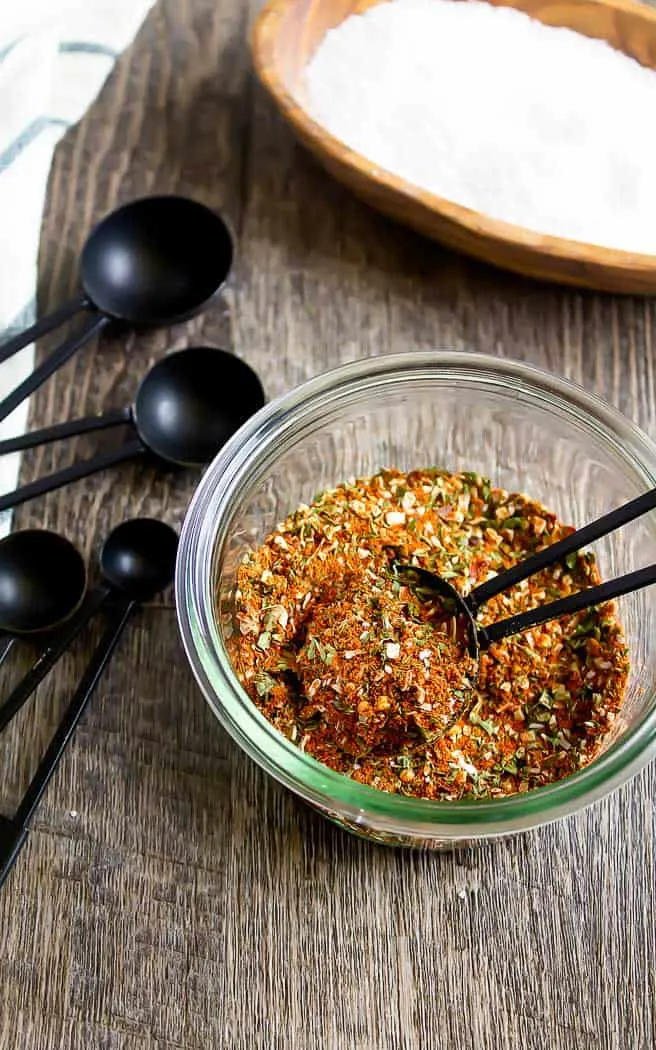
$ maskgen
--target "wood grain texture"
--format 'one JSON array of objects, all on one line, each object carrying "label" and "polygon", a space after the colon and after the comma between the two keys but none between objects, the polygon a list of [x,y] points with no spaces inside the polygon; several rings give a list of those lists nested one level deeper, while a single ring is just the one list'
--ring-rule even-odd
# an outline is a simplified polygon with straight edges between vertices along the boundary
[{"label": "wood grain texture", "polygon": [[[622,791],[576,818],[476,851],[426,856],[369,846],[331,826],[261,774],[219,729],[195,687],[179,647],[172,604],[169,599],[148,607],[130,628],[38,813],[31,840],[0,897],[0,1047],[4,1050],[319,1050],[639,1050],[653,1046],[656,1033],[655,772],[651,767]],[[39,392],[32,406],[33,425],[126,402],[146,368],[167,348],[201,341],[229,344],[258,369],[271,396],[343,360],[436,345],[491,352],[538,363],[605,395],[656,438],[656,303],[541,287],[467,260],[375,215],[325,175],[298,145],[248,70],[246,35],[252,15],[239,0],[162,0],[92,109],[57,150],[43,225],[40,301],[45,311],[74,287],[74,258],[92,221],[117,203],[151,189],[186,191],[226,211],[238,232],[238,259],[225,304],[183,327],[142,337],[120,332],[87,349]],[[190,474],[165,477],[140,466],[104,475],[22,508],[17,523],[57,527],[92,555],[109,528],[128,514],[148,512],[178,523],[194,483]],[[49,679],[11,732],[0,738],[0,797],[7,812],[18,797],[84,663],[92,638],[86,637]],[[25,458],[23,480],[101,444],[88,440]],[[3,688],[21,668],[14,662],[3,674]]]},{"label": "wood grain texture", "polygon": [[[372,207],[449,247],[526,276],[609,292],[654,294],[656,290],[656,257],[602,248],[542,234],[498,220],[430,193],[372,164],[365,156],[346,146],[312,118],[303,105],[305,66],[327,33],[353,14],[358,14],[386,0],[270,0],[255,22],[252,38],[254,64],[260,78],[284,116],[304,144],[333,176]],[[645,65],[656,69],[656,11],[632,0],[490,0],[497,5],[518,8],[546,24],[571,28],[589,37],[605,40]]]}]

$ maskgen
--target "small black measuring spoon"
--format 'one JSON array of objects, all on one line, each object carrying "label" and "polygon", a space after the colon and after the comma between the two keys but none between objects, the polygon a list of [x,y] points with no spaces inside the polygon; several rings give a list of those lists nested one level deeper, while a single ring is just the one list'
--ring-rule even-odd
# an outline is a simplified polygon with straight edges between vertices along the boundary
[{"label": "small black measuring spoon", "polygon": [[68,540],[56,533],[46,530],[30,529],[12,533],[0,541],[0,662],[4,657],[17,637],[39,635],[54,630],[72,616],[81,605],[86,589],[86,569],[80,553]]},{"label": "small black measuring spoon", "polygon": [[[656,583],[656,565],[647,566],[609,581],[483,627],[476,620],[477,610],[488,600],[544,569],[564,560],[568,556],[631,521],[656,508],[656,489],[652,489],[633,500],[599,518],[559,541],[544,548],[475,588],[464,597],[445,579],[427,569],[397,561],[392,564],[396,575],[416,589],[440,596],[444,601],[444,613],[454,616],[470,656],[477,661],[481,652],[503,638],[528,630],[536,626],[605,602]],[[463,714],[467,709],[476,680],[468,673],[463,672]]]},{"label": "small black measuring spoon", "polygon": [[[174,530],[164,523],[151,519],[132,519],[115,528],[102,546],[99,562],[105,585],[95,592],[94,600],[85,607],[85,614],[76,625],[75,635],[110,597],[115,599],[108,613],[109,623],[74,695],[13,817],[0,816],[0,887],[6,878],[27,836],[29,821],[56,769],[67,745],[131,614],[139,603],[153,597],[173,580],[178,539]],[[49,670],[73,641],[69,631],[64,630],[55,645],[56,656],[49,665]],[[37,679],[30,679],[30,693],[43,676],[40,672]]]},{"label": "small black measuring spoon", "polygon": [[197,347],[179,351],[163,358],[153,366],[141,382],[133,406],[103,415],[74,420],[0,442],[0,454],[21,450],[83,433],[126,424],[133,425],[136,436],[116,450],[98,455],[28,484],[0,497],[0,510],[4,510],[129,459],[150,454],[160,461],[175,466],[202,466],[209,462],[233,433],[264,404],[265,397],[259,378],[243,360],[225,351],[208,347]]},{"label": "small black measuring spoon", "polygon": [[0,403],[0,421],[4,419],[74,354],[89,339],[114,320],[141,326],[166,326],[199,313],[224,283],[232,266],[233,244],[229,230],[220,216],[200,202],[179,196],[154,196],[135,200],[110,213],[92,230],[83,248],[80,263],[80,276],[83,294],[0,346],[0,362],[5,361],[20,349],[59,326],[79,312],[86,311],[90,315],[77,333],[70,336]]},{"label": "small black measuring spoon", "polygon": [[104,604],[125,592],[139,597],[139,588],[143,589],[146,596],[162,588],[167,581],[162,565],[168,567],[168,560],[177,545],[176,533],[169,527],[154,519],[132,519],[114,528],[103,545],[100,554],[100,568],[105,584],[88,594],[76,613],[64,624],[42,651],[33,665],[0,706],[0,732],[4,729],[85,626]]}]

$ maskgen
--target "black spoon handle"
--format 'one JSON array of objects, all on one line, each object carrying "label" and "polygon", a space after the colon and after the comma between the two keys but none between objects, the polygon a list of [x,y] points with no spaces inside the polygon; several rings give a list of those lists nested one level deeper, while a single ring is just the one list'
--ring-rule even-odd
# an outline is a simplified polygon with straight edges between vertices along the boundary
[{"label": "black spoon handle", "polygon": [[97,472],[125,461],[146,454],[146,450],[140,440],[134,439],[116,450],[81,461],[36,481],[25,485],[5,495],[0,498],[0,511],[6,510]]},{"label": "black spoon handle", "polygon": [[23,827],[16,821],[0,814],[0,889],[4,883],[27,837],[27,828]]},{"label": "black spoon handle", "polygon": [[109,588],[100,588],[88,595],[80,610],[65,626],[61,628],[51,643],[44,648],[32,666],[0,706],[0,733],[5,728],[30,697],[40,683],[55,665],[77,636],[105,602],[110,594]]},{"label": "black spoon handle", "polygon": [[59,724],[15,814],[14,821],[22,828],[28,823],[46,788],[108,662],[119,640],[121,634],[130,616],[138,604],[134,600],[115,606],[109,613],[109,623]]},{"label": "black spoon handle", "polygon": [[78,332],[69,337],[40,364],[36,369],[5,398],[0,403],[0,421],[4,420],[17,406],[29,396],[58,369],[63,366],[76,351],[95,334],[110,323],[111,319],[103,314],[94,313],[85,323]]},{"label": "black spoon handle", "polygon": [[0,441],[0,455],[11,453],[24,450],[86,433],[109,428],[130,422],[132,417],[130,408],[124,408],[98,415],[83,417],[37,430],[12,438]]},{"label": "black spoon handle", "polygon": [[3,632],[0,636],[0,665],[4,662],[16,641],[15,637],[8,633]]},{"label": "black spoon handle", "polygon": [[42,759],[13,818],[0,817],[0,888],[5,881],[15,862],[28,834],[27,825],[57,768],[68,743],[72,736],[129,618],[137,603],[133,601],[116,607],[111,611],[109,624]]},{"label": "black spoon handle", "polygon": [[29,327],[11,338],[0,346],[0,363],[4,362],[21,349],[58,327],[82,310],[90,308],[90,303],[83,296],[68,303],[39,320]]},{"label": "black spoon handle", "polygon": [[648,512],[656,508],[656,487],[631,501],[577,530],[568,536],[520,562],[497,576],[475,588],[465,599],[471,610],[474,611],[491,598],[533,575],[539,571],[554,564],[591,543]]},{"label": "black spoon handle", "polygon": [[501,639],[526,630],[562,616],[571,614],[656,583],[656,565],[651,565],[624,575],[591,588],[587,588],[572,595],[494,623],[488,626],[476,628],[481,648],[486,648],[491,644]]}]

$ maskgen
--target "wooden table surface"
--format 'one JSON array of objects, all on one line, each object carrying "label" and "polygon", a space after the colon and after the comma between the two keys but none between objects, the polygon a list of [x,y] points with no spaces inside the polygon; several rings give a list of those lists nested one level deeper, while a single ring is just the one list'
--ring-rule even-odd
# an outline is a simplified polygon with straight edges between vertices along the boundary
[{"label": "wooden table surface", "polygon": [[[614,796],[574,819],[478,850],[430,856],[370,846],[331,826],[269,780],[236,749],[210,714],[182,657],[171,598],[146,609],[129,629],[38,813],[29,843],[0,897],[0,1047],[4,1050],[117,1050],[255,1048],[309,1050],[501,1050],[639,1050],[654,1046],[656,1020],[655,771],[650,768]],[[257,4],[233,0],[160,0],[91,111],[58,147],[42,226],[40,309],[59,303],[75,286],[75,259],[91,223],[121,201],[156,190],[189,193],[226,212],[238,234],[238,258],[225,303],[184,326],[143,337],[121,332],[86,349],[33,399],[33,425],[128,402],[139,378],[166,349],[202,342],[231,347],[259,370],[269,395],[276,395],[342,360],[439,344],[533,361],[601,393],[656,437],[656,305],[648,301],[583,294],[532,284],[453,255],[377,217],[331,182],[298,147],[252,78],[245,39]],[[195,482],[192,475],[168,477],[141,466],[116,470],[22,508],[16,523],[59,529],[93,557],[109,528],[128,515],[149,513],[179,524]],[[9,813],[57,720],[92,643],[88,636],[50,677],[0,746],[0,799]],[[24,480],[104,444],[108,439],[34,453],[23,464]]]}]

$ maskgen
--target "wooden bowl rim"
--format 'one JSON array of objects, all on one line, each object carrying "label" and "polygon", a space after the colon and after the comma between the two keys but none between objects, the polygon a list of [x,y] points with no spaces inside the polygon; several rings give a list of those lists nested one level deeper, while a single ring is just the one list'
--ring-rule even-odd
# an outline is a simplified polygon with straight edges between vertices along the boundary
[{"label": "wooden bowl rim", "polygon": [[[251,37],[251,51],[256,74],[275,100],[286,118],[305,139],[310,141],[319,153],[327,154],[340,165],[358,171],[360,175],[383,191],[393,193],[468,230],[474,237],[495,240],[510,249],[520,247],[550,258],[567,260],[585,267],[616,269],[628,274],[656,274],[656,254],[634,253],[545,234],[489,216],[417,187],[379,166],[373,171],[369,160],[342,142],[315,120],[288,89],[279,73],[275,57],[275,46],[279,24],[287,13],[300,0],[268,0],[254,22]],[[573,0],[575,6],[595,6],[619,12],[635,14],[646,23],[651,23],[656,34],[656,9],[634,0]]]}]

